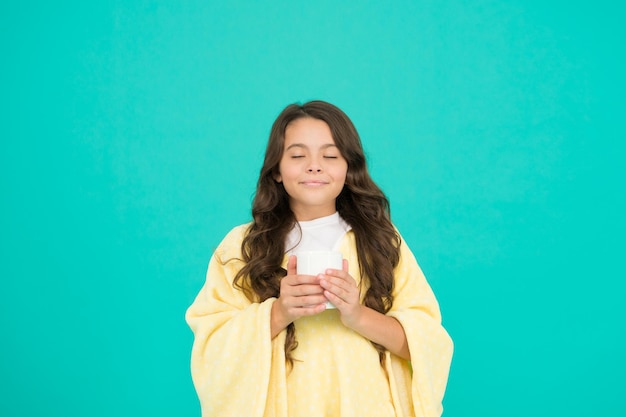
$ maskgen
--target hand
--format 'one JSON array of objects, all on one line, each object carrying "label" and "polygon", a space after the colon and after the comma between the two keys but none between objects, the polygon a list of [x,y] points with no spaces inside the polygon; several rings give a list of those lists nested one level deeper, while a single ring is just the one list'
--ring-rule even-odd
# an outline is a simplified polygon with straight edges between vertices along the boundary
[{"label": "hand", "polygon": [[297,275],[297,260],[295,255],[289,257],[287,268],[287,275],[282,278],[280,285],[280,294],[278,298],[274,303],[272,307],[272,334],[275,335],[292,322],[301,317],[313,315],[324,311],[327,300],[319,283],[319,277],[310,275]]},{"label": "hand", "polygon": [[343,270],[330,269],[326,270],[326,274],[321,275],[320,285],[324,290],[324,296],[339,310],[342,323],[349,328],[353,328],[358,321],[362,312],[362,306],[360,302],[360,292],[355,280],[348,272],[348,260],[343,259]]}]

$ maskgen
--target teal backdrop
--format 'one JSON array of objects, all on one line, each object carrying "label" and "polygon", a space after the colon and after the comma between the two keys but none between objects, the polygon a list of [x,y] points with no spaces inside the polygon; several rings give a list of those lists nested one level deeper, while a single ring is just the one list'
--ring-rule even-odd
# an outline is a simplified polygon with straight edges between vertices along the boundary
[{"label": "teal backdrop", "polygon": [[189,370],[192,337],[183,313],[201,287],[212,251],[230,228],[247,220],[270,126],[285,104],[316,99],[332,101],[350,116],[360,132],[374,178],[390,197],[393,219],[414,252],[435,291],[456,349],[444,405],[444,415],[493,417],[624,416],[625,290],[625,88],[624,5],[608,1],[335,1],[297,2],[136,1],[26,2],[4,0],[0,6],[0,175],[1,416],[200,416]]}]

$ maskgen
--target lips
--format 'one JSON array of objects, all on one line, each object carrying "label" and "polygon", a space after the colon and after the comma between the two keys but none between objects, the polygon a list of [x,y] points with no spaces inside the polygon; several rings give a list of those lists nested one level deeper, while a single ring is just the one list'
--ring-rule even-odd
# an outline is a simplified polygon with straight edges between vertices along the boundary
[{"label": "lips", "polygon": [[307,186],[315,187],[320,186],[327,185],[328,183],[329,182],[318,180],[308,180],[300,182],[300,184]]}]

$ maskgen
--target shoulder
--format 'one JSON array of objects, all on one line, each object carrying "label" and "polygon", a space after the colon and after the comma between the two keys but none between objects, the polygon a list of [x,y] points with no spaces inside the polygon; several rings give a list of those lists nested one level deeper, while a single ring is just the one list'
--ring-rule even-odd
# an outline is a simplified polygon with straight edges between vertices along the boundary
[{"label": "shoulder", "polygon": [[400,241],[399,252],[400,250],[400,263],[407,261],[411,263],[417,263],[416,259],[405,239],[400,232],[398,228],[394,224],[394,228],[398,237]]},{"label": "shoulder", "polygon": [[223,255],[227,255],[237,257],[241,250],[241,244],[249,229],[252,223],[250,222],[233,227],[224,237],[219,245],[216,250],[216,254]]},{"label": "shoulder", "polygon": [[242,240],[248,232],[248,231],[252,224],[252,222],[248,222],[234,227],[227,233],[222,242],[233,240]]}]

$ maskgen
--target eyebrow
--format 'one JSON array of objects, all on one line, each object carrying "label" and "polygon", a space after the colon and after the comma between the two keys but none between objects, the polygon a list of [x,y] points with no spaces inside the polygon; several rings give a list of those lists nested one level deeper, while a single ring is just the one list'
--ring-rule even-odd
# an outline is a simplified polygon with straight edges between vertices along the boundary
[{"label": "eyebrow", "polygon": [[[289,150],[293,148],[303,148],[308,149],[308,148],[305,144],[299,143],[295,143],[290,145],[284,150]],[[337,147],[335,144],[329,143],[320,146],[320,149],[326,149],[332,147]]]}]

